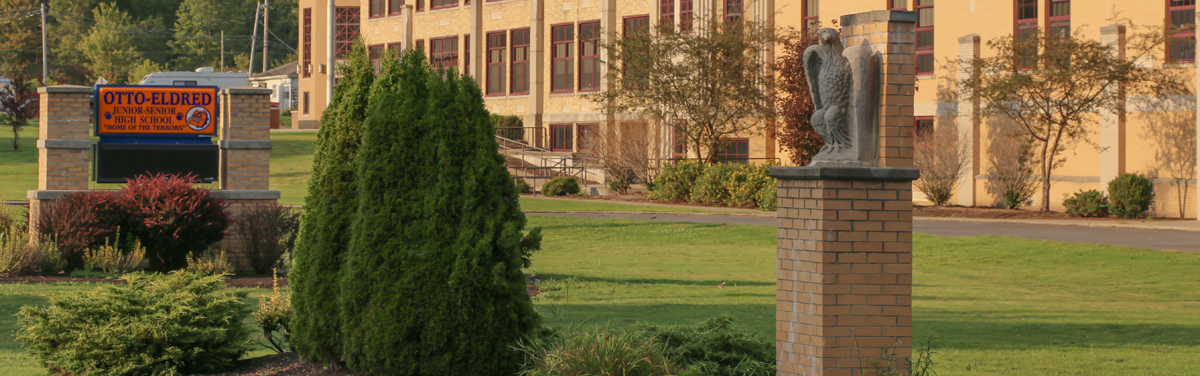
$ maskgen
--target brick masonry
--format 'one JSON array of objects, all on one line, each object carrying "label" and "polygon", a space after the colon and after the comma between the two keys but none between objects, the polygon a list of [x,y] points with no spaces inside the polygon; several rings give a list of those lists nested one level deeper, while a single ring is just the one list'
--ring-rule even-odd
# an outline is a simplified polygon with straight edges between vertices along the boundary
[{"label": "brick masonry", "polygon": [[855,46],[867,43],[878,54],[881,65],[880,109],[879,113],[880,135],[879,145],[880,167],[911,167],[914,149],[913,134],[914,96],[916,89],[916,63],[915,59],[916,37],[916,12],[900,11],[874,11],[842,17],[842,34],[845,46]]}]

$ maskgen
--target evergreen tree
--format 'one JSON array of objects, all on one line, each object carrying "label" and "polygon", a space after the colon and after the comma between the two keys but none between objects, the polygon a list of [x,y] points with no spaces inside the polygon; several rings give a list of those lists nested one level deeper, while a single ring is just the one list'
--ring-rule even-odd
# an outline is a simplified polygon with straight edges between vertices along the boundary
[{"label": "evergreen tree", "polygon": [[345,251],[349,244],[350,227],[355,208],[355,169],[352,162],[360,147],[363,121],[365,117],[370,90],[375,77],[365,46],[360,44],[355,46],[346,64],[340,67],[342,78],[335,89],[330,107],[323,113],[316,143],[312,177],[309,182],[302,220],[301,234],[294,257],[295,264],[291,276],[293,312],[291,342],[302,357],[309,360],[334,363],[340,359],[340,319],[337,302],[339,277]]},{"label": "evergreen tree", "polygon": [[86,67],[93,72],[92,80],[98,77],[103,77],[113,84],[124,84],[130,82],[130,70],[142,62],[143,56],[137,47],[135,39],[122,32],[139,27],[139,23],[135,22],[130,15],[110,3],[101,3],[94,11],[96,25],[80,47],[87,60]]},{"label": "evergreen tree", "polygon": [[347,365],[359,375],[509,375],[517,373],[520,361],[512,347],[538,323],[526,290],[522,270],[522,234],[526,221],[519,207],[515,188],[499,153],[477,84],[453,72],[433,72],[421,53],[405,52],[397,67],[388,67],[372,89],[369,115],[363,127],[363,143],[357,158],[358,208],[342,278],[343,352]]},{"label": "evergreen tree", "polygon": [[41,68],[40,40],[41,32],[38,11],[41,2],[37,0],[0,0],[0,76],[7,75],[21,75],[37,73],[37,77],[41,76]]}]

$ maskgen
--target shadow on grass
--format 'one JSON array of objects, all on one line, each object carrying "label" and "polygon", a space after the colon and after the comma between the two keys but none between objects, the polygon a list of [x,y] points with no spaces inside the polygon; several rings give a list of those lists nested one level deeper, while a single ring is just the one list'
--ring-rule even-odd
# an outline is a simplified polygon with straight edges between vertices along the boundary
[{"label": "shadow on grass", "polygon": [[[585,276],[581,276],[566,274],[557,274],[549,273],[547,274],[539,274],[538,276],[542,281],[551,279],[561,281],[572,279],[576,281],[583,282],[611,283],[618,284],[666,284],[688,286],[704,286],[715,287],[723,282],[728,286],[776,286],[774,282],[749,281],[727,280],[691,280],[669,279],[637,278],[630,278],[626,279]],[[757,296],[774,296],[774,294],[762,294]]]},{"label": "shadow on grass", "polygon": [[914,333],[921,336],[936,335],[938,347],[966,350],[1017,350],[1060,347],[1099,348],[1120,348],[1132,345],[1157,346],[1200,346],[1200,325],[1142,324],[1090,324],[1074,323],[1024,322],[983,318],[959,320],[922,319],[923,314],[917,313],[914,317]]},{"label": "shadow on grass", "polygon": [[736,317],[735,326],[774,339],[775,317],[775,304],[690,304],[616,305],[612,304],[542,303],[535,301],[538,311],[542,313],[546,323],[553,326],[591,328],[608,326],[613,328],[630,329],[635,328],[640,324],[669,325],[695,325],[705,320],[725,314]]}]

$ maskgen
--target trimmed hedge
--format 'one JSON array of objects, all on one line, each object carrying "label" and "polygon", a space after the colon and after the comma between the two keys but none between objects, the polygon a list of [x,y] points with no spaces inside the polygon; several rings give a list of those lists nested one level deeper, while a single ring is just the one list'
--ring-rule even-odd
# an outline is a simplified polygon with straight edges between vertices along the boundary
[{"label": "trimmed hedge", "polygon": [[1107,209],[1108,205],[1107,198],[1100,192],[1096,190],[1080,191],[1063,201],[1067,214],[1080,217],[1098,217],[1105,216],[1109,213]]},{"label": "trimmed hedge", "polygon": [[1139,174],[1126,173],[1120,175],[1109,183],[1108,188],[1109,198],[1108,209],[1116,218],[1138,218],[1152,206],[1155,195],[1152,182],[1147,178]]},{"label": "trimmed hedge", "polygon": [[545,196],[558,196],[579,194],[581,190],[577,180],[573,177],[556,177],[543,184],[541,193]]},{"label": "trimmed hedge", "polygon": [[673,202],[687,201],[691,195],[692,189],[696,181],[704,172],[705,165],[690,160],[684,160],[674,164],[668,164],[663,166],[648,199],[655,200]]}]

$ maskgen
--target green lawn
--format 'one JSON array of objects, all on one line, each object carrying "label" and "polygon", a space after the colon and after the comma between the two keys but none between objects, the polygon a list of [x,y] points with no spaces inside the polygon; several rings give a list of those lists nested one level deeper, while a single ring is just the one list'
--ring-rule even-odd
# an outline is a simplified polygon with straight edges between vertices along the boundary
[{"label": "green lawn", "polygon": [[[571,211],[604,212],[616,211],[623,212],[653,212],[676,213],[730,213],[730,211],[713,210],[701,207],[643,205],[628,203],[617,203],[573,200],[569,199],[559,199],[539,198],[523,196],[520,200],[521,206],[524,211]],[[770,212],[760,212],[766,214]]]}]

